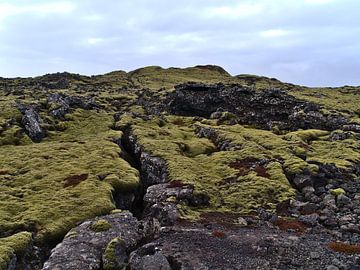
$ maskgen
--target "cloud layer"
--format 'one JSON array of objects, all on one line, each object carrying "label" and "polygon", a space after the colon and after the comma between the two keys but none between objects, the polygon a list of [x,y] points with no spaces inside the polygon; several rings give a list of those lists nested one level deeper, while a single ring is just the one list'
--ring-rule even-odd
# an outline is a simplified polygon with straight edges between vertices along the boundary
[{"label": "cloud layer", "polygon": [[165,0],[144,0],[100,1],[22,0],[0,1],[0,76],[6,77],[38,75],[51,72],[67,71],[85,74],[98,74],[120,69],[129,70],[148,65],[173,66],[185,67],[200,64],[216,64],[222,66],[233,74],[248,73],[275,77],[285,81],[313,86],[329,85],[334,86],[347,84],[360,85],[360,24],[358,18],[360,7],[360,0],[301,0],[297,1],[277,0],[240,1],[196,0],[171,1]]}]

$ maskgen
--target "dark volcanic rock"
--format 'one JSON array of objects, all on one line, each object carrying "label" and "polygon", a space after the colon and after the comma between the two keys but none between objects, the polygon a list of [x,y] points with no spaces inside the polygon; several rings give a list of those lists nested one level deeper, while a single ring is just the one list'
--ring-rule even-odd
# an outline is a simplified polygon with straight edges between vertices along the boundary
[{"label": "dark volcanic rock", "polygon": [[56,118],[60,119],[64,119],[65,114],[69,113],[71,108],[81,108],[87,110],[98,108],[99,108],[99,105],[95,102],[93,98],[89,96],[88,97],[72,96],[68,96],[63,94],[59,94],[58,93],[54,94],[50,94],[48,97],[48,102],[50,103],[54,103],[58,106],[57,108],[50,111],[50,115],[54,116]]},{"label": "dark volcanic rock", "polygon": [[236,116],[239,123],[254,124],[259,127],[269,129],[275,127],[282,129],[293,130],[314,128],[318,129],[333,130],[342,128],[349,120],[339,115],[323,115],[320,111],[320,106],[312,103],[299,100],[292,96],[278,89],[271,89],[258,93],[250,88],[238,85],[234,85],[226,86],[220,83],[210,85],[199,83],[186,83],[175,86],[176,91],[170,94],[167,99],[167,109],[170,113],[188,116],[199,116],[209,118],[214,112],[221,111],[227,111],[232,113]]},{"label": "dark volcanic rock", "polygon": [[41,128],[42,119],[41,119],[36,107],[34,106],[30,106],[19,104],[17,104],[18,109],[20,110],[23,115],[21,122],[21,123],[25,130],[28,136],[35,142],[40,142],[45,136],[45,131]]},{"label": "dark volcanic rock", "polygon": [[124,131],[123,139],[121,143],[127,150],[131,155],[135,157],[135,158],[139,164],[142,175],[141,179],[144,189],[145,189],[152,185],[157,184],[168,182],[168,172],[166,162],[162,159],[158,157],[152,155],[144,150],[141,144],[139,144],[135,135],[133,135],[130,129]]}]

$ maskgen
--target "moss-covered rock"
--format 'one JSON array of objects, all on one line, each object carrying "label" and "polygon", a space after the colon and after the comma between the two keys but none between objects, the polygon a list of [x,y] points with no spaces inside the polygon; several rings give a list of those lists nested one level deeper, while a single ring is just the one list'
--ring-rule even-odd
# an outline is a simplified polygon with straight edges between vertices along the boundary
[{"label": "moss-covered rock", "polygon": [[107,220],[101,219],[96,221],[91,224],[91,229],[96,232],[100,232],[109,230],[112,226],[111,225]]},{"label": "moss-covered rock", "polygon": [[110,241],[106,247],[104,252],[103,255],[103,269],[106,270],[116,270],[125,269],[127,265],[126,261],[127,259],[126,244],[124,240],[119,237],[116,237]]},{"label": "moss-covered rock", "polygon": [[32,239],[32,234],[28,232],[21,232],[5,238],[0,238],[0,269],[7,269],[7,267],[10,262],[14,257],[15,256],[20,256],[24,253],[31,243]]}]

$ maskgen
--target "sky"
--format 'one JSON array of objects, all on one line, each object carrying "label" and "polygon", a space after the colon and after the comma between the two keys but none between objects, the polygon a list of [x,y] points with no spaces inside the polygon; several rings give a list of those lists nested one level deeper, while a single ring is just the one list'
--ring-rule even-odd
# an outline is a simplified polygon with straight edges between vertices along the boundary
[{"label": "sky", "polygon": [[65,71],[89,75],[100,74],[116,70],[130,71],[144,66],[155,65],[166,67],[184,67],[205,64],[214,64],[224,67],[231,75],[244,74],[254,74],[277,78],[283,81],[310,86],[327,86],[360,85],[360,0],[354,0],[203,0],[96,0],[75,0],[71,1],[59,0],[0,0],[0,77],[25,77]]}]

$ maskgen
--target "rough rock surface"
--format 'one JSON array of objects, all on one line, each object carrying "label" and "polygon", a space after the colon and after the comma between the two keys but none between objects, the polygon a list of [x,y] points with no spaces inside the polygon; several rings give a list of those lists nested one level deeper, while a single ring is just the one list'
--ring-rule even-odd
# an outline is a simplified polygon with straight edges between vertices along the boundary
[{"label": "rough rock surface", "polygon": [[152,155],[144,150],[142,146],[138,142],[137,138],[132,133],[130,129],[124,131],[123,139],[121,143],[124,148],[135,157],[135,158],[140,165],[140,169],[142,173],[142,184],[145,190],[148,187],[152,185],[157,184],[168,182],[168,175],[167,168],[166,164],[164,160],[158,157]]},{"label": "rough rock surface", "polygon": [[41,126],[42,120],[37,110],[36,106],[30,106],[19,104],[17,104],[18,108],[21,112],[23,114],[21,122],[26,132],[31,139],[35,142],[40,142],[45,136],[45,132]]},{"label": "rough rock surface", "polygon": [[254,227],[225,227],[215,223],[210,223],[202,225],[186,225],[163,229],[160,237],[154,241],[145,245],[130,254],[129,269],[143,270],[148,269],[246,269],[324,269],[332,265],[345,269],[358,269],[359,257],[355,256],[338,254],[328,249],[327,244],[332,238],[325,234],[312,234],[300,235],[289,232],[283,232],[270,226]]},{"label": "rough rock surface", "polygon": [[[102,255],[108,243],[113,239],[119,237],[125,242],[127,250],[135,247],[145,236],[144,226],[127,211],[123,212],[97,218],[85,222],[70,231],[62,242],[55,247],[52,251],[49,259],[45,264],[43,268],[45,270],[63,269],[66,270],[99,269],[101,268],[102,260]],[[95,226],[100,222],[100,224],[109,224],[109,226],[99,227]]]},{"label": "rough rock surface", "polygon": [[170,94],[167,101],[169,111],[174,114],[189,116],[200,116],[209,118],[213,113],[225,111],[235,114],[239,123],[248,124],[253,124],[259,127],[270,129],[276,127],[290,130],[315,128],[319,129],[332,130],[343,128],[343,126],[349,123],[348,119],[336,114],[325,115],[321,113],[319,105],[299,100],[283,91],[276,89],[270,89],[257,94],[253,89],[247,87],[236,85],[226,86],[220,83],[218,84],[208,85],[200,83],[186,83],[175,86],[175,92]]},{"label": "rough rock surface", "polygon": [[56,118],[60,119],[64,119],[65,115],[65,114],[69,113],[71,108],[80,108],[88,110],[92,109],[99,108],[99,105],[95,102],[93,98],[89,96],[88,97],[72,96],[68,96],[64,94],[60,94],[56,93],[57,94],[50,94],[47,99],[49,104],[56,104],[57,108],[54,109],[49,112],[50,115]]}]

